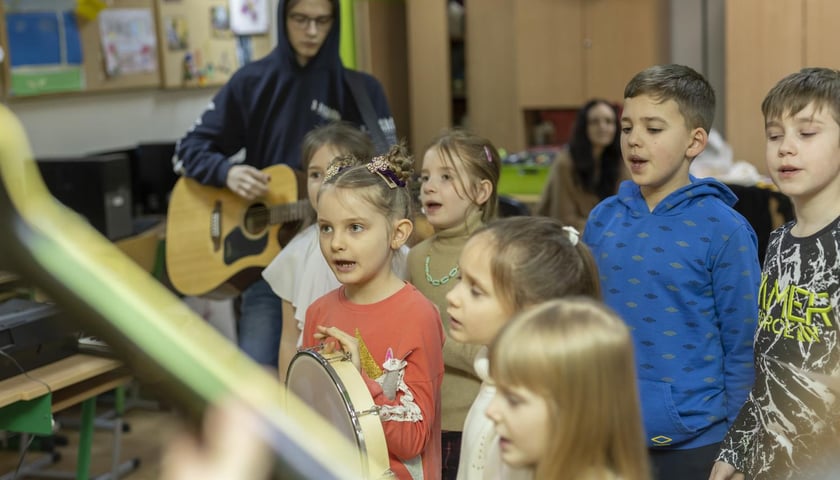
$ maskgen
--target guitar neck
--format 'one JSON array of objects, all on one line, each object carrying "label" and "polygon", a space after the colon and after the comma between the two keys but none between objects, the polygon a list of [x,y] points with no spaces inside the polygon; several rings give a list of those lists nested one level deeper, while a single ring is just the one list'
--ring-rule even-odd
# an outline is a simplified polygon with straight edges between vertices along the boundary
[{"label": "guitar neck", "polygon": [[307,200],[301,200],[296,202],[287,204],[277,205],[269,207],[269,224],[281,224],[304,219],[308,215],[311,210],[310,202]]}]

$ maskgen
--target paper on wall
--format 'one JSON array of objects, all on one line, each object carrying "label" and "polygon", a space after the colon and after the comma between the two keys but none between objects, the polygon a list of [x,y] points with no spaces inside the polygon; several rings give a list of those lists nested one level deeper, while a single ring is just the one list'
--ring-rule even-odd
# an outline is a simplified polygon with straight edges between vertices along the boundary
[{"label": "paper on wall", "polygon": [[106,9],[99,13],[99,21],[102,49],[105,59],[106,74],[110,77],[114,76],[157,72],[157,43],[155,28],[151,9]]},{"label": "paper on wall", "polygon": [[268,33],[269,25],[269,12],[267,0],[229,0],[230,14],[230,27],[234,34],[241,35],[252,35]]}]

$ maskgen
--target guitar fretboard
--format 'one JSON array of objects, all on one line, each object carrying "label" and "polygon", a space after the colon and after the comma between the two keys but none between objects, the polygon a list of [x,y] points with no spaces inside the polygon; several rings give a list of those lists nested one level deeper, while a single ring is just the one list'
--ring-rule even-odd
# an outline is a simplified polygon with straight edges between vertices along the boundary
[{"label": "guitar fretboard", "polygon": [[286,223],[303,219],[311,209],[309,200],[302,200],[292,203],[272,206],[269,210],[269,224],[279,224]]}]

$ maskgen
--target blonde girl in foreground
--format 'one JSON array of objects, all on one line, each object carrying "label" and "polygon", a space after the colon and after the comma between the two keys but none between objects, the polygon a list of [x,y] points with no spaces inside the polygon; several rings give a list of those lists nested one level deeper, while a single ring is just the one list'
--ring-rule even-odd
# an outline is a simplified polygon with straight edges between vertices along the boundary
[{"label": "blonde girl in foreground", "polygon": [[533,469],[536,479],[648,480],[650,474],[641,421],[631,336],[623,321],[607,307],[597,301],[582,297],[568,297],[547,302],[518,316],[506,325],[490,347],[490,375],[498,388],[485,413],[494,423],[502,459],[508,466]]}]

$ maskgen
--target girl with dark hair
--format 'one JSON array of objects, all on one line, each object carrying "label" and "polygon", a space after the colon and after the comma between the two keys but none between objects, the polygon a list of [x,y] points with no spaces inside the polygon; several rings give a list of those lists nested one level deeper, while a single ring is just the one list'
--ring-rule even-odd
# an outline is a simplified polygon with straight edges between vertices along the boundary
[{"label": "girl with dark hair", "polygon": [[591,209],[602,200],[616,193],[620,181],[627,178],[621,156],[617,108],[604,100],[594,99],[586,103],[578,112],[567,149],[560,153],[554,161],[545,187],[536,209],[537,214],[553,217],[582,231]]}]

